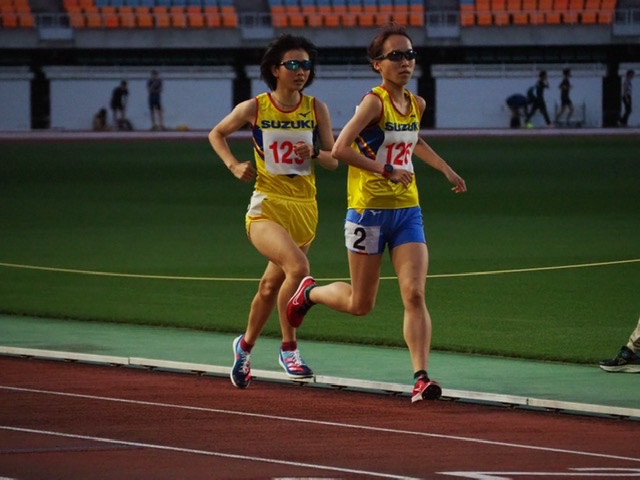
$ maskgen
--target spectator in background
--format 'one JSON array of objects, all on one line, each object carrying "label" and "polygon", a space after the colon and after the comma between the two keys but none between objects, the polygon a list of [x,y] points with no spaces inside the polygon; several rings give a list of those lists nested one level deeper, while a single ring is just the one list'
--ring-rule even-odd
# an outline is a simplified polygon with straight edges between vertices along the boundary
[{"label": "spectator in background", "polygon": [[624,109],[624,113],[620,119],[620,125],[626,127],[628,124],[628,120],[630,115],[632,111],[632,81],[635,74],[634,70],[627,70],[623,83],[622,90],[622,102]]},{"label": "spectator in background", "polygon": [[128,98],[128,89],[126,80],[122,80],[118,86],[113,90],[111,98],[110,105],[113,115],[114,129],[120,130],[126,119],[126,106]]},{"label": "spectator in background", "polygon": [[640,318],[635,329],[632,333],[626,345],[622,347],[618,354],[614,358],[600,362],[600,368],[608,372],[617,372],[640,373]]},{"label": "spectator in background", "polygon": [[568,126],[570,122],[571,117],[574,112],[574,107],[572,102],[570,98],[570,90],[572,89],[572,85],[570,81],[571,75],[571,70],[567,68],[563,70],[563,78],[559,85],[560,93],[560,99],[561,107],[555,118],[555,122],[558,123],[563,114],[567,109],[567,115],[565,124]]},{"label": "spectator in background", "polygon": [[163,85],[158,73],[156,70],[152,70],[151,77],[147,82],[148,100],[152,125],[151,130],[164,130],[163,117],[163,113],[161,105],[161,96]]},{"label": "spectator in background", "polygon": [[109,130],[107,119],[107,112],[106,108],[102,108],[93,116],[92,129],[95,131],[105,131]]},{"label": "spectator in background", "polygon": [[510,125],[511,128],[519,128],[521,125],[521,116],[526,117],[528,113],[528,106],[529,102],[526,96],[521,94],[513,94],[506,99],[506,102],[511,112],[511,116]]},{"label": "spectator in background", "polygon": [[532,103],[532,107],[527,116],[525,121],[528,127],[532,127],[530,120],[538,110],[543,116],[547,126],[552,126],[544,97],[544,90],[549,87],[546,70],[542,70],[539,74],[539,78],[535,85],[528,90],[528,100]]}]

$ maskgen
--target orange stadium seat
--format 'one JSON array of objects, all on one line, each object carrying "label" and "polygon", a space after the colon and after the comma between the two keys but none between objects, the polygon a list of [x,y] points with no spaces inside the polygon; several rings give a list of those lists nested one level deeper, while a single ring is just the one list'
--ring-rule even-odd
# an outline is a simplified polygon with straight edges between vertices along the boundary
[{"label": "orange stadium seat", "polygon": [[516,25],[525,25],[529,24],[529,14],[525,12],[521,11],[519,12],[514,12],[512,15],[513,24]]},{"label": "orange stadium seat", "polygon": [[229,11],[225,12],[224,9],[221,14],[222,24],[223,27],[232,28],[238,28],[238,17],[236,11],[230,12]]},{"label": "orange stadium seat", "polygon": [[152,12],[154,19],[154,24],[156,28],[169,28],[171,25],[171,19],[168,12],[168,8],[164,6],[152,6]]},{"label": "orange stadium seat", "polygon": [[408,23],[410,26],[414,26],[419,27],[424,26],[425,16],[425,11],[423,2],[420,0],[409,0],[409,12]]},{"label": "orange stadium seat", "polygon": [[579,12],[577,11],[572,10],[568,10],[562,13],[563,23],[566,24],[574,24],[578,23],[579,17]]},{"label": "orange stadium seat", "polygon": [[392,15],[392,20],[397,23],[403,25],[409,25],[409,8],[407,0],[396,0],[394,3],[393,9],[391,13]]},{"label": "orange stadium seat", "polygon": [[316,14],[319,18],[319,20],[312,20],[312,24],[319,23],[321,25],[329,27],[338,27],[340,22],[339,21],[339,16],[335,15],[333,11],[329,0],[318,0],[316,3]]},{"label": "orange stadium seat", "polygon": [[333,12],[329,12],[323,14],[324,25],[327,27],[335,28],[340,26],[341,24],[340,20],[340,15]]},{"label": "orange stadium seat", "polygon": [[24,13],[19,15],[19,23],[22,28],[35,28],[35,19],[32,13]]},{"label": "orange stadium seat", "polygon": [[6,28],[17,28],[18,26],[18,17],[17,13],[10,12],[6,11],[3,11],[1,15],[2,21],[2,26]]},{"label": "orange stadium seat", "polygon": [[493,24],[500,26],[509,25],[509,15],[507,11],[507,0],[491,0],[490,8],[492,12],[493,16]]},{"label": "orange stadium seat", "polygon": [[538,8],[537,1],[535,0],[523,0],[522,5],[522,12],[528,16],[528,23],[535,25],[542,24],[544,20],[544,16]]},{"label": "orange stadium seat", "polygon": [[471,26],[475,25],[475,13],[473,5],[461,5],[460,16],[460,20],[461,26]]},{"label": "orange stadium seat", "polygon": [[80,5],[79,0],[63,0],[63,5],[64,9],[68,11],[72,9],[79,9]]},{"label": "orange stadium seat", "polygon": [[137,26],[136,17],[134,13],[132,11],[128,13],[120,11],[119,16],[120,14],[120,23],[123,28],[134,28]]},{"label": "orange stadium seat", "polygon": [[491,6],[489,0],[476,0],[475,5],[475,10],[478,12],[486,12],[491,10]]},{"label": "orange stadium seat", "polygon": [[273,13],[272,11],[271,16],[271,22],[273,27],[279,28],[283,28],[287,27],[288,23],[287,15],[284,13]]},{"label": "orange stadium seat", "polygon": [[85,14],[86,18],[86,27],[89,28],[102,28],[102,16],[97,12],[89,12]]},{"label": "orange stadium seat", "polygon": [[186,15],[188,23],[189,28],[204,28],[205,26],[205,18],[203,14],[201,13],[187,13]]},{"label": "orange stadium seat", "polygon": [[597,19],[598,24],[611,24],[613,20],[613,16],[614,14],[613,10],[606,10],[602,9],[598,14],[598,21]]},{"label": "orange stadium seat", "polygon": [[476,15],[477,25],[482,26],[488,26],[492,25],[493,21],[493,17],[491,13],[489,12],[478,12]]},{"label": "orange stadium seat", "polygon": [[81,12],[69,12],[69,23],[71,27],[76,28],[82,28],[86,27],[86,22],[85,15]]},{"label": "orange stadium seat", "polygon": [[222,23],[221,13],[219,12],[218,7],[209,6],[205,6],[204,9],[204,15],[203,13],[204,21],[206,26],[212,28],[216,28],[221,27]]},{"label": "orange stadium seat", "polygon": [[150,11],[149,7],[135,7],[136,24],[140,28],[154,28],[154,18]]},{"label": "orange stadium seat", "polygon": [[186,28],[188,25],[186,13],[184,8],[180,6],[170,6],[169,14],[171,18],[171,26],[177,28]]}]

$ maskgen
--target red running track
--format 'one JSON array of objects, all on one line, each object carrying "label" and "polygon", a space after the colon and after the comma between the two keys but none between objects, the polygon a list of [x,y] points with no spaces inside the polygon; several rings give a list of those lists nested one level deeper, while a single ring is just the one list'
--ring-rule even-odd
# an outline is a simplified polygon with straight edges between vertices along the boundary
[{"label": "red running track", "polygon": [[445,401],[410,403],[408,397],[306,387],[285,383],[254,382],[246,391],[234,388],[226,378],[0,356],[0,478],[31,479],[173,479],[380,478],[457,478],[530,480],[544,478],[640,478],[640,454],[638,422]]}]

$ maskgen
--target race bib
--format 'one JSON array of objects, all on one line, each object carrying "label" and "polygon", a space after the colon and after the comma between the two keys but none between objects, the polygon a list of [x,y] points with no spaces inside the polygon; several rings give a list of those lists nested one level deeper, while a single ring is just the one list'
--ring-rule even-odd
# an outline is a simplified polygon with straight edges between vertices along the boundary
[{"label": "race bib", "polygon": [[294,150],[295,144],[299,142],[312,143],[312,135],[310,131],[298,132],[287,130],[283,130],[274,129],[263,131],[263,142],[265,165],[267,172],[274,175],[298,175],[305,176],[311,174],[311,160],[305,162],[303,159],[297,156]]},{"label": "race bib", "polygon": [[348,249],[355,252],[367,254],[376,254],[381,253],[379,249],[380,231],[380,226],[365,226],[349,221],[345,221],[345,244]]},{"label": "race bib", "polygon": [[376,162],[383,164],[391,164],[395,169],[402,170],[406,170],[410,172],[414,172],[412,157],[415,143],[403,141],[408,137],[402,134],[385,132],[385,140],[376,153]]}]

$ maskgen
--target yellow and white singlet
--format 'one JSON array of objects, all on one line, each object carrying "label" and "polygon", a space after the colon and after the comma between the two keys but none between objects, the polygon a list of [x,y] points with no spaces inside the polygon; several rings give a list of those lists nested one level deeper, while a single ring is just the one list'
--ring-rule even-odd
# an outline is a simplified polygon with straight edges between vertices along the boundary
[{"label": "yellow and white singlet", "polygon": [[[378,121],[364,129],[352,144],[352,148],[370,159],[383,165],[389,163],[395,168],[413,172],[412,154],[419,136],[421,114],[416,97],[406,89],[404,94],[411,100],[411,107],[406,115],[398,111],[385,88],[377,85],[366,95],[376,95],[382,102],[382,113]],[[419,206],[418,190],[414,178],[409,186],[405,187],[400,184],[393,183],[378,174],[350,166],[348,170],[348,208],[358,210],[367,209],[395,209]]]},{"label": "yellow and white singlet", "polygon": [[268,220],[277,223],[286,229],[299,246],[308,245],[314,239],[318,220],[314,161],[302,159],[295,154],[294,145],[299,142],[313,144],[317,137],[317,121],[314,97],[301,95],[301,100],[296,109],[290,112],[284,112],[276,106],[268,92],[256,96],[257,112],[252,128],[252,134],[257,175],[254,191],[248,209],[245,222],[248,233],[251,222]]}]

